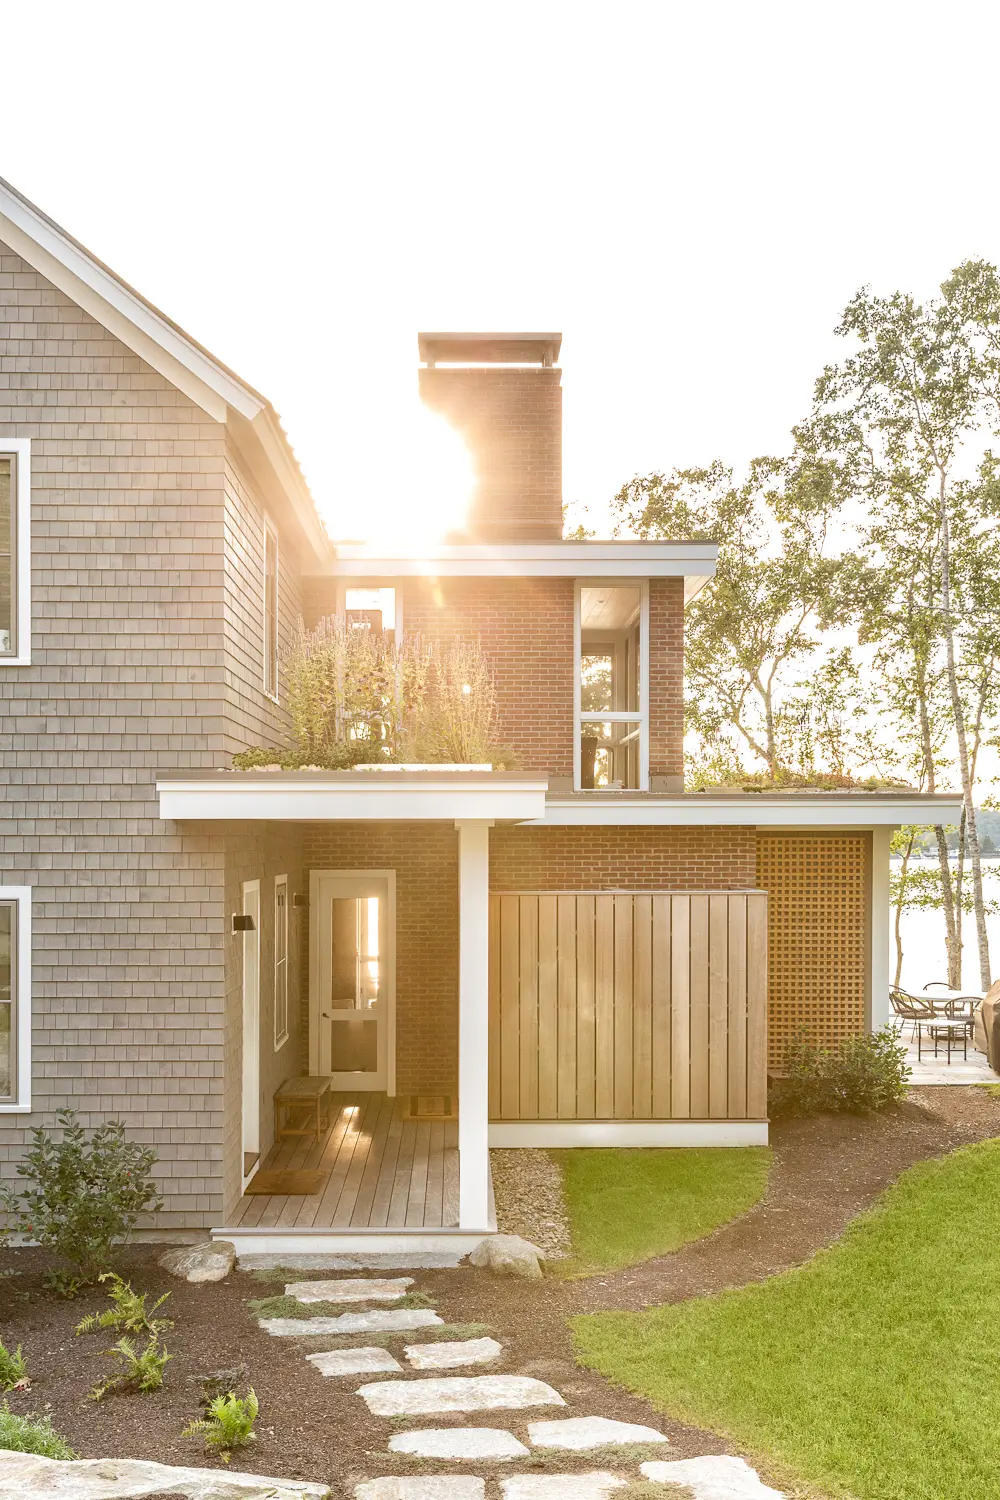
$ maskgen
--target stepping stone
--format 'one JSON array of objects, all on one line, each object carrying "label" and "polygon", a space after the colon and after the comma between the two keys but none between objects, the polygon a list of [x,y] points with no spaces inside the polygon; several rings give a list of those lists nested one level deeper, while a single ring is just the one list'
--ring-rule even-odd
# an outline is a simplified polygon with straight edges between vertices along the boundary
[{"label": "stepping stone", "polygon": [[667,1439],[661,1432],[646,1426],[621,1422],[601,1417],[581,1417],[554,1421],[530,1423],[528,1428],[529,1440],[533,1447],[560,1449],[570,1451],[584,1451],[613,1444],[654,1443],[666,1443]]},{"label": "stepping stone", "polygon": [[362,1347],[309,1354],[305,1357],[325,1376],[351,1376],[362,1374],[390,1372],[397,1373],[403,1368],[387,1350],[377,1347]]},{"label": "stepping stone", "polygon": [[[64,1460],[0,1449],[0,1494],[10,1500],[60,1496],[64,1500],[108,1500],[137,1500],[154,1495],[172,1496],[179,1500],[200,1500],[224,1494],[231,1500],[329,1500],[331,1488],[323,1484],[235,1472],[222,1474],[218,1469],[167,1465],[152,1461],[113,1458],[107,1459]],[[427,1492],[429,1497],[439,1495],[444,1500],[453,1494],[455,1500],[482,1500],[483,1490]],[[401,1492],[405,1500],[418,1500],[419,1491]],[[390,1500],[395,1492],[387,1492]]]},{"label": "stepping stone", "polygon": [[413,1281],[410,1276],[392,1279],[381,1278],[365,1279],[341,1279],[298,1282],[285,1285],[285,1294],[305,1303],[318,1302],[336,1302],[345,1303],[375,1301],[396,1301],[405,1296]]},{"label": "stepping stone", "polygon": [[354,1492],[355,1500],[485,1500],[485,1481],[480,1478],[451,1476],[422,1476],[412,1477],[382,1478],[357,1485]]},{"label": "stepping stone", "polygon": [[523,1475],[509,1478],[502,1482],[502,1494],[505,1500],[604,1500],[616,1489],[624,1486],[628,1482],[623,1478],[605,1470],[586,1474],[556,1475]]},{"label": "stepping stone", "polygon": [[671,1462],[651,1461],[640,1465],[642,1474],[648,1479],[690,1488],[697,1500],[786,1500],[782,1493],[764,1484],[754,1470],[741,1458],[729,1455],[713,1455]]},{"label": "stepping stone", "polygon": [[508,1431],[485,1428],[445,1428],[409,1431],[392,1436],[388,1445],[391,1452],[409,1453],[428,1458],[464,1460],[505,1460],[528,1456],[529,1450]]},{"label": "stepping stone", "polygon": [[357,1393],[364,1399],[373,1415],[387,1417],[445,1412],[469,1412],[502,1408],[516,1409],[548,1405],[565,1405],[563,1398],[550,1386],[537,1379],[507,1375],[478,1377],[463,1377],[379,1382],[362,1387]]},{"label": "stepping stone", "polygon": [[446,1369],[490,1362],[502,1355],[502,1345],[491,1337],[450,1342],[429,1343],[405,1346],[405,1354],[410,1364],[417,1369]]},{"label": "stepping stone", "polygon": [[404,1309],[400,1310],[381,1310],[302,1319],[292,1318],[259,1319],[259,1326],[271,1335],[276,1337],[406,1331],[443,1324],[443,1320],[431,1309]]}]

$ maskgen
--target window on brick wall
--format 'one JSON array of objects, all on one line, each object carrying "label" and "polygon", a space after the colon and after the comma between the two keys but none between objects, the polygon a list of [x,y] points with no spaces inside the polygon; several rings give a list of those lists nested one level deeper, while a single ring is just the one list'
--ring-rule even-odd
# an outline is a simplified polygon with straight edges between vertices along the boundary
[{"label": "window on brick wall", "polygon": [[576,616],[576,788],[583,790],[645,790],[648,786],[648,587],[645,582],[624,584],[595,581],[578,584]]},{"label": "window on brick wall", "polygon": [[276,1052],[287,1040],[289,1035],[288,989],[288,921],[287,876],[282,875],[275,878],[274,933],[274,1047]]},{"label": "window on brick wall", "polygon": [[264,690],[276,699],[278,695],[278,536],[271,523],[265,520],[264,558]]},{"label": "window on brick wall", "polygon": [[0,665],[28,664],[30,658],[30,440],[0,438]]},{"label": "window on brick wall", "polygon": [[0,1112],[28,1112],[30,1108],[30,1051],[31,1029],[30,992],[30,887],[0,887]]}]

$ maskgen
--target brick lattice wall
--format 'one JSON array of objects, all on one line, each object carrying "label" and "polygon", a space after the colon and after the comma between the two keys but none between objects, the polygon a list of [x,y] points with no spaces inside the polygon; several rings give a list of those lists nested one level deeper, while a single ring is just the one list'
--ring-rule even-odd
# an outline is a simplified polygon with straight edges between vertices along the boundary
[{"label": "brick lattice wall", "polygon": [[[388,869],[396,870],[396,1055],[398,1092],[451,1092],[457,1088],[458,1003],[458,836],[452,823],[345,823],[337,825],[304,825],[302,850],[305,869],[347,870]],[[308,965],[308,936],[303,920],[302,963]],[[308,993],[308,970],[304,967],[300,993]]]},{"label": "brick lattice wall", "polygon": [[673,891],[753,889],[756,884],[756,838],[754,829],[713,827],[660,828],[592,827],[498,827],[491,830],[490,881],[492,891],[575,890]]}]

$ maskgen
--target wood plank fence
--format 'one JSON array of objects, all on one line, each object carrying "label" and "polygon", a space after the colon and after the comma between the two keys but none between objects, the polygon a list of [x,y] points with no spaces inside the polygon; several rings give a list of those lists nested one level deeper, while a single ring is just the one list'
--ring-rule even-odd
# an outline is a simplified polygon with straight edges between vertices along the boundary
[{"label": "wood plank fence", "polygon": [[766,1115],[767,994],[767,896],[762,891],[705,893],[581,893],[523,892],[490,896],[490,1115],[497,1121],[574,1120],[765,1119]]}]

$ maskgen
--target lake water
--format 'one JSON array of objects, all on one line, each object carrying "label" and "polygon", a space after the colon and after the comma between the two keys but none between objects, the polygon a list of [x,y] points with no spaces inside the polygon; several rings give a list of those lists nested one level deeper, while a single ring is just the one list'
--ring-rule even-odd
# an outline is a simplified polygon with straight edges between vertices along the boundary
[{"label": "lake water", "polygon": [[[945,926],[943,912],[917,910],[903,914],[901,926],[903,950],[902,986],[917,992],[929,981],[937,979],[946,980],[947,972],[944,938]],[[981,988],[974,916],[969,912],[963,916],[963,986],[977,991]],[[1000,859],[983,860],[984,890],[987,899],[1000,900]],[[1000,915],[987,918],[993,976],[1000,976]],[[890,914],[890,980],[895,972],[896,953]],[[932,861],[923,858],[922,867],[931,868]],[[899,861],[893,860],[893,868],[898,867]]]}]

